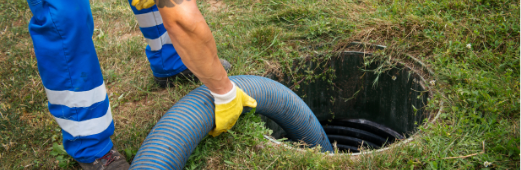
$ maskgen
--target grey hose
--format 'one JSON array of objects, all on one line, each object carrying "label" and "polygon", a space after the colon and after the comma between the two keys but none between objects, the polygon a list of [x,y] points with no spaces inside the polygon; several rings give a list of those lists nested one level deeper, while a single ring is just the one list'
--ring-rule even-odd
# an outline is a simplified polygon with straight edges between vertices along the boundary
[{"label": "grey hose", "polygon": [[[182,169],[199,142],[205,137],[214,126],[214,107],[213,98],[206,86],[201,86],[191,92],[176,103],[159,121],[151,131],[140,148],[131,165],[131,169]],[[303,102],[299,96],[283,85],[275,81],[263,77],[253,76],[234,76],[230,78],[236,85],[253,98],[256,99],[258,104],[256,112],[265,116],[273,120],[285,130],[288,134],[288,139],[303,141],[313,147],[320,144],[322,151],[334,151],[320,123],[307,105]]]}]

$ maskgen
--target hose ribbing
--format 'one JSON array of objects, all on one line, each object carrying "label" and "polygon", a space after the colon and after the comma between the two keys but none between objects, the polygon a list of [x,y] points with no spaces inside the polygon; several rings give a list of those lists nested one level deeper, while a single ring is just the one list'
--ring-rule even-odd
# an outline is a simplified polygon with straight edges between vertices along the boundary
[{"label": "hose ribbing", "polygon": [[[206,86],[201,86],[192,91],[176,103],[158,122],[151,131],[143,143],[132,163],[131,169],[182,169],[199,142],[203,139],[214,126],[214,107],[213,98]],[[313,147],[318,144],[322,147],[322,151],[333,151],[330,143],[320,123],[307,105],[292,91],[283,85],[275,81],[263,77],[253,76],[233,76],[229,78],[232,81],[247,94],[256,99],[258,104],[256,112],[265,116],[273,120],[285,130],[288,134],[289,139],[303,141]]]}]

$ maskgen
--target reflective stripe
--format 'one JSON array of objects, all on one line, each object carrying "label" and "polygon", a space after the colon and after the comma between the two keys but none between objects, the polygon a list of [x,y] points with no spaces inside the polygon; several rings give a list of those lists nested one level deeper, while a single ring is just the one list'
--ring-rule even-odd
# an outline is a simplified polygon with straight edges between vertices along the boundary
[{"label": "reflective stripe", "polygon": [[138,21],[140,27],[151,27],[162,24],[163,22],[160,14],[159,11],[156,11],[152,12],[141,14],[136,15],[136,17]]},{"label": "reflective stripe", "polygon": [[60,91],[51,90],[46,88],[45,89],[48,99],[51,104],[62,105],[69,107],[88,107],[94,104],[105,100],[106,96],[106,91],[104,81],[101,85],[91,90],[87,91],[78,92],[66,90]]},{"label": "reflective stripe", "polygon": [[153,39],[146,39],[151,49],[151,51],[157,51],[161,50],[162,46],[166,44],[172,44],[172,43],[169,36],[167,32],[163,33],[159,38]]},{"label": "reflective stripe", "polygon": [[102,132],[107,129],[112,122],[112,118],[111,109],[110,104],[107,111],[105,115],[101,117],[82,121],[77,121],[64,119],[55,117],[56,120],[59,125],[62,129],[70,134],[74,137],[81,136],[86,136],[98,134]]}]

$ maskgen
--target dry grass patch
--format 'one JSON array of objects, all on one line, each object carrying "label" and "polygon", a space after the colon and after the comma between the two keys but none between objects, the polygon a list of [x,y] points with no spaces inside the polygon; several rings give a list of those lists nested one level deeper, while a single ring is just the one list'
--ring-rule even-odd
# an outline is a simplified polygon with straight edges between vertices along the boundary
[{"label": "dry grass patch", "polygon": [[142,35],[140,31],[132,30],[134,31],[129,32],[131,33],[126,33],[122,35],[117,38],[117,41],[125,41],[131,38],[138,37],[142,37]]},{"label": "dry grass patch", "polygon": [[219,12],[223,10],[224,9],[226,9],[226,4],[221,0],[220,1],[216,0],[210,0],[208,1],[207,1],[210,5],[209,11],[214,12]]}]

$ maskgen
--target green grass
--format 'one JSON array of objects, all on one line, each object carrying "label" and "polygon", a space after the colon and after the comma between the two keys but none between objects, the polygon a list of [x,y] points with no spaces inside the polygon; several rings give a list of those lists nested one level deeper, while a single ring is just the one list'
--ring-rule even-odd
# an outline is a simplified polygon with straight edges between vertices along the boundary
[{"label": "green grass", "polygon": [[[294,58],[320,53],[329,49],[341,49],[347,42],[358,41],[389,46],[383,53],[385,57],[408,62],[407,54],[415,56],[436,73],[428,80],[436,80],[436,85],[431,87],[436,93],[429,103],[427,109],[436,110],[443,101],[444,110],[436,124],[422,130],[410,144],[386,151],[357,157],[343,156],[326,157],[312,149],[305,152],[296,152],[283,147],[267,144],[261,135],[267,133],[259,118],[253,114],[244,114],[231,132],[215,138],[207,137],[200,143],[187,164],[186,169],[439,169],[519,169],[519,120],[520,24],[519,5],[518,1],[502,0],[393,0],[336,0],[322,1],[290,0],[270,1],[224,0],[217,10],[211,10],[211,4],[205,1],[198,2],[216,40],[219,57],[226,59],[234,65],[229,75],[262,75],[269,71],[288,71]],[[60,150],[61,132],[46,107],[46,97],[38,74],[36,61],[27,25],[32,15],[25,1],[17,0],[0,3],[0,145],[0,169],[79,169],[78,164]],[[126,2],[111,0],[105,1],[93,0],[91,4],[95,22],[94,40],[108,90],[114,116],[116,131],[113,138],[118,148],[131,160],[150,129],[174,103],[200,84],[188,82],[180,82],[168,89],[160,89],[154,83],[144,51],[146,43]],[[318,50],[310,47],[323,45],[329,48]]]}]

